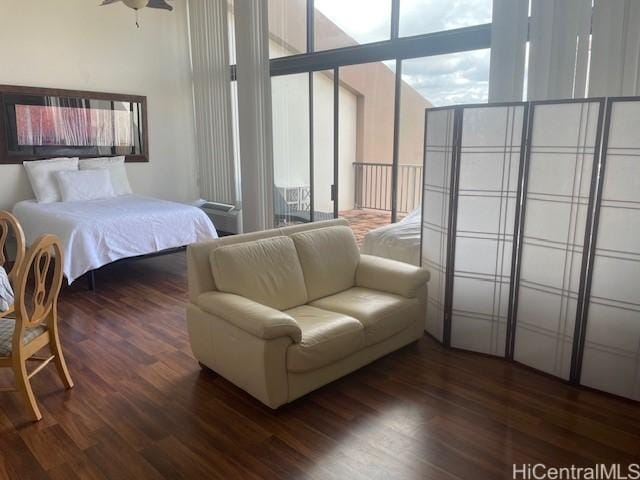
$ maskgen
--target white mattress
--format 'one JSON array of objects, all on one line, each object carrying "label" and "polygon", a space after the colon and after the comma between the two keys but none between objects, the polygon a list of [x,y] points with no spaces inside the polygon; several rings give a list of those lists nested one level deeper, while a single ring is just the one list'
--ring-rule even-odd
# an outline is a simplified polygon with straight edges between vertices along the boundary
[{"label": "white mattress", "polygon": [[412,212],[400,222],[388,225],[372,230],[365,235],[361,253],[383,257],[416,265],[420,265],[420,219],[421,221],[420,208]]},{"label": "white mattress", "polygon": [[120,259],[153,253],[217,237],[217,232],[209,218],[202,210],[189,205],[134,195],[125,195],[112,198],[80,202],[62,202],[39,204],[35,200],[21,201],[12,210],[24,229],[27,243],[31,244],[39,235],[49,233],[59,237],[64,247],[64,272],[69,284],[86,272]]}]

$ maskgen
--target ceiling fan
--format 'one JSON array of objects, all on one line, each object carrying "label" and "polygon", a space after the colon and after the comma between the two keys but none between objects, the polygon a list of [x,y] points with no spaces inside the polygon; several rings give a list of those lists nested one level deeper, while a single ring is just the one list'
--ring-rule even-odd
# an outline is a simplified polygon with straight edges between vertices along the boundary
[{"label": "ceiling fan", "polygon": [[151,8],[162,9],[172,11],[173,7],[167,3],[167,0],[103,0],[100,6],[108,5],[122,1],[126,6],[136,11],[136,25],[139,29],[138,14],[139,10],[146,7]]},{"label": "ceiling fan", "polygon": [[135,10],[138,10],[145,7],[152,8],[164,9],[169,11],[174,10],[172,6],[168,4],[166,0],[104,0],[100,6],[112,4],[121,1],[127,6]]}]

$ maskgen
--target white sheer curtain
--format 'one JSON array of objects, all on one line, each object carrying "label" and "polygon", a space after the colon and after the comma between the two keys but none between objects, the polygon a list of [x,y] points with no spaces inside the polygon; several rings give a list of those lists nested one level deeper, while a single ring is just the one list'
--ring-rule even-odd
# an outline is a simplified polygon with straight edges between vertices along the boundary
[{"label": "white sheer curtain", "polygon": [[271,115],[271,83],[269,65],[268,1],[264,0],[235,0],[235,28],[237,67],[239,136],[240,143],[243,226],[245,232],[255,231],[271,228],[274,224],[273,191],[273,147]]},{"label": "white sheer curtain", "polygon": [[489,92],[489,102],[520,101],[523,97],[524,70],[528,23],[528,8],[529,0],[494,0],[493,5]]},{"label": "white sheer curtain", "polygon": [[490,101],[514,101],[522,99],[524,80],[525,55],[528,29],[529,50],[527,82],[527,99],[532,100],[628,95],[640,95],[640,0],[596,0],[592,8],[592,0],[531,0],[530,19],[527,12],[528,0],[494,0],[493,6],[491,66],[489,96]]},{"label": "white sheer curtain", "polygon": [[592,0],[531,0],[531,18],[529,32],[530,49],[527,93],[529,100],[573,98],[585,97],[585,79],[587,63]]},{"label": "white sheer curtain", "polygon": [[589,96],[640,95],[640,2],[636,0],[596,0],[593,17],[593,29],[592,52],[589,87]]},{"label": "white sheer curtain", "polygon": [[198,155],[198,183],[201,197],[207,200],[233,204],[237,204],[236,178],[237,174],[234,159],[233,148],[228,37],[228,7],[227,0],[189,0],[189,13],[190,39],[196,131],[196,144]]}]

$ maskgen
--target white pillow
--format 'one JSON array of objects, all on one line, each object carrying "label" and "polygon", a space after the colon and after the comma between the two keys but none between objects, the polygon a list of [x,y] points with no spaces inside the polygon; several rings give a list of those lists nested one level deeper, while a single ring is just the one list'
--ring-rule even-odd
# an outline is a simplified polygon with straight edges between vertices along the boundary
[{"label": "white pillow", "polygon": [[57,202],[61,200],[58,184],[54,174],[58,171],[67,171],[78,170],[78,158],[69,158],[65,157],[52,159],[36,161],[27,161],[23,163],[34,194],[39,203],[48,203]]},{"label": "white pillow", "polygon": [[79,161],[79,170],[84,170],[105,169],[109,170],[111,174],[111,178],[115,195],[122,195],[131,194],[132,192],[128,179],[125,167],[125,156],[119,156],[117,157],[104,157],[85,159]]},{"label": "white pillow", "polygon": [[63,201],[65,202],[76,201],[83,201],[113,197],[115,196],[109,171],[105,169],[100,170],[74,171],[60,171],[56,173]]}]

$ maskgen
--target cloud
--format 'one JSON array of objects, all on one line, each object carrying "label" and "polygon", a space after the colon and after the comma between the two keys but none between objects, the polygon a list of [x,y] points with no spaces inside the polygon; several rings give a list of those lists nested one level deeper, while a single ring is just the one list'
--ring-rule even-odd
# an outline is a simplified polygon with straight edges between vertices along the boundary
[{"label": "cloud", "polygon": [[[402,64],[402,77],[403,81],[417,91],[435,106],[444,106],[454,104],[483,103],[488,100],[490,49],[473,51],[404,60]],[[395,61],[383,62],[395,73]]]},{"label": "cloud", "polygon": [[414,59],[404,61],[402,69],[403,80],[415,89],[432,103],[437,106],[462,103],[473,103],[486,102],[488,98],[489,64],[490,49],[481,50]]},{"label": "cloud", "polygon": [[[491,22],[492,10],[492,0],[401,0],[400,5],[400,36],[412,36],[482,24]],[[349,35],[361,44],[376,41],[386,40],[390,39],[391,0],[315,0],[315,8]]]},{"label": "cloud", "polygon": [[492,0],[405,0],[401,2],[400,19],[400,36],[408,36],[429,33],[482,24],[491,22],[492,6]]}]

